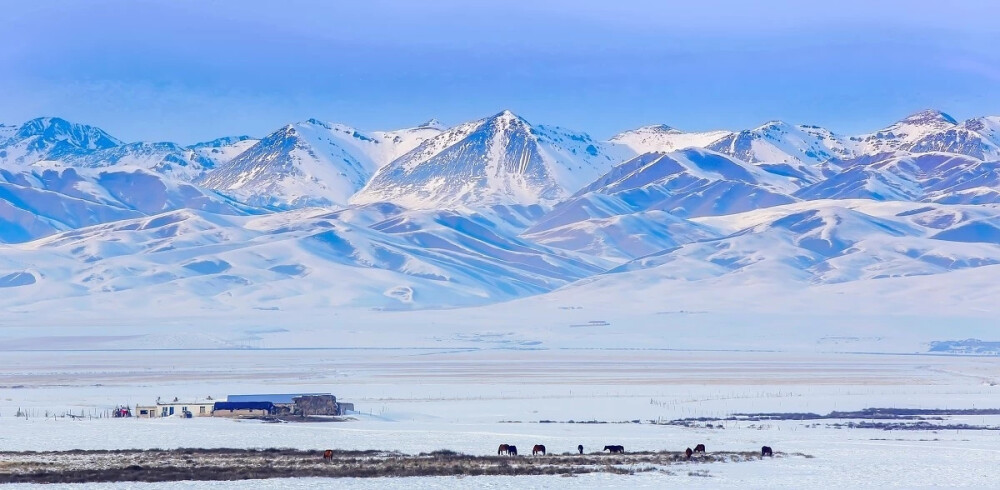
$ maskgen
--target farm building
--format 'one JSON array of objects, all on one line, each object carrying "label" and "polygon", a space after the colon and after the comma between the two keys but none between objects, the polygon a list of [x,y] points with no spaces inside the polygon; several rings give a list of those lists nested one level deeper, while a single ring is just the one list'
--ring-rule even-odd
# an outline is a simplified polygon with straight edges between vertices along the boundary
[{"label": "farm building", "polygon": [[[335,396],[329,393],[302,393],[298,394],[263,394],[231,395],[227,396],[227,402],[243,403],[260,402],[273,403],[276,415],[341,415],[345,413],[345,404],[338,403]],[[349,407],[353,410],[353,403]]]},{"label": "farm building", "polygon": [[275,404],[265,401],[229,401],[225,402],[216,402],[214,406],[213,416],[220,417],[247,417],[275,415],[277,411]]},{"label": "farm building", "polygon": [[175,398],[172,402],[162,402],[158,399],[156,404],[147,406],[137,405],[134,412],[134,416],[141,418],[155,418],[175,416],[186,417],[190,417],[211,416],[214,408],[215,401],[210,399],[191,401],[181,401]]}]

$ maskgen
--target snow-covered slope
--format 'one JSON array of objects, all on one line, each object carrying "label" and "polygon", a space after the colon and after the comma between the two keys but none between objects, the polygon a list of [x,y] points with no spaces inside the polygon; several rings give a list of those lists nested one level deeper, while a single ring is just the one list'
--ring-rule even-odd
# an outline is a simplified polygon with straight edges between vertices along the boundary
[{"label": "snow-covered slope", "polygon": [[666,154],[652,153],[638,156],[617,166],[566,201],[562,202],[530,228],[529,234],[593,218],[603,218],[640,211],[662,210],[681,217],[688,217],[733,213],[793,202],[797,200],[789,195],[797,188],[788,178],[772,174],[754,166],[708,150],[690,148]]},{"label": "snow-covered slope", "polygon": [[810,201],[733,215],[695,219],[699,223],[730,234],[718,239],[695,242],[637,259],[611,271],[617,273],[645,270],[657,271],[643,274],[649,277],[658,276],[666,280],[703,281],[723,281],[727,284],[780,283],[820,284],[870,280],[891,277],[937,274],[959,269],[985,266],[1000,263],[1000,245],[996,207],[925,205],[913,203],[875,203],[871,201]]},{"label": "snow-covered slope", "polygon": [[605,218],[597,218],[587,219],[552,228],[548,228],[527,233],[523,237],[534,242],[553,247],[580,252],[617,261],[625,261],[654,253],[683,244],[720,237],[718,230],[673,215],[663,211],[645,211],[636,213],[617,215]]},{"label": "snow-covered slope", "polygon": [[927,201],[947,203],[965,203],[976,204],[1000,202],[1000,161],[984,162],[975,158],[955,153],[923,153],[892,157],[866,165],[855,165],[840,173],[798,192],[796,196],[805,199],[848,199],[861,198],[879,200]]},{"label": "snow-covered slope", "polygon": [[245,151],[258,142],[260,140],[245,136],[234,136],[218,138],[214,140],[198,143],[189,147],[203,158],[212,161],[212,169],[229,162],[241,153]]},{"label": "snow-covered slope", "polygon": [[[215,308],[360,306],[384,308],[442,307],[493,302],[547,291],[604,269],[587,260],[509,236],[489,220],[479,215],[450,212],[413,213],[382,206],[347,215],[317,209],[288,211],[257,217],[241,217],[186,210],[78,229],[25,244],[5,246],[0,258],[0,277],[12,274],[32,278],[6,290],[0,302],[6,308],[83,297],[141,307],[156,305],[195,305]],[[367,225],[342,220],[347,217],[362,221],[380,215],[383,219]]]},{"label": "snow-covered slope", "polygon": [[656,152],[668,152],[690,147],[706,147],[710,144],[725,137],[730,136],[733,132],[723,130],[699,132],[685,132],[663,124],[645,126],[632,130],[625,131],[617,134],[610,138],[609,142],[624,145],[631,149],[637,154]]},{"label": "snow-covered slope", "polygon": [[62,231],[179,209],[195,209],[224,214],[248,214],[256,211],[216,194],[145,169],[137,168],[94,169],[66,167],[44,168],[36,165],[27,170],[11,172],[0,168],[0,243],[24,242]]},{"label": "snow-covered slope", "polygon": [[433,208],[443,206],[469,206],[478,207],[513,204],[550,204],[568,196],[608,170],[624,156],[632,153],[626,149],[593,141],[589,136],[554,127],[534,126],[509,111],[504,111],[488,118],[460,125],[426,141],[378,171],[367,185],[351,201],[358,204],[386,201],[412,208]]}]

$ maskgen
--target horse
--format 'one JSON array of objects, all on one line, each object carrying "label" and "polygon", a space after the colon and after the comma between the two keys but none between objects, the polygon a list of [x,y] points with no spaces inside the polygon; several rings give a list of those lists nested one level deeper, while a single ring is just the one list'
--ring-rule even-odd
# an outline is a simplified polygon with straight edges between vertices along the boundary
[{"label": "horse", "polygon": [[540,444],[537,444],[533,446],[532,455],[536,455],[540,452],[543,456],[544,455],[546,454],[546,450],[545,446]]},{"label": "horse", "polygon": [[501,444],[498,449],[498,455],[508,454],[509,452],[509,445],[507,444]]},{"label": "horse", "polygon": [[689,446],[685,451],[686,458],[689,459],[690,459],[693,453],[693,451]]},{"label": "horse", "polygon": [[771,447],[767,446],[762,446],[761,452],[761,456],[762,458],[766,456],[771,457],[773,457],[773,452]]},{"label": "horse", "polygon": [[606,445],[603,450],[607,450],[611,453],[624,453],[625,451],[623,446],[619,445]]},{"label": "horse", "polygon": [[694,448],[693,452],[697,453],[698,452],[704,453],[706,452],[706,448],[704,444],[699,444]]},{"label": "horse", "polygon": [[332,460],[333,455],[333,451],[330,449],[328,449],[324,451],[323,455],[323,459],[326,460]]},{"label": "horse", "polygon": [[517,447],[514,445],[509,445],[508,448],[508,455],[514,456],[518,456]]},{"label": "horse", "polygon": [[578,445],[578,448],[579,454],[583,455],[584,449],[583,445]]}]

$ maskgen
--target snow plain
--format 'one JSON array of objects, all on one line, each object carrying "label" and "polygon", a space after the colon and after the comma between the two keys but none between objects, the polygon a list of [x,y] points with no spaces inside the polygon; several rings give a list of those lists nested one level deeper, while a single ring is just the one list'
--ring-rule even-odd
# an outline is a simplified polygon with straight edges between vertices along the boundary
[{"label": "snow plain", "polygon": [[[262,332],[239,348],[156,348],[173,338],[196,337],[203,326],[178,324],[147,327],[150,337],[132,335],[126,325],[4,328],[4,366],[0,372],[0,450],[211,447],[378,448],[414,453],[443,449],[490,455],[499,443],[546,444],[552,452],[569,452],[581,443],[589,450],[620,443],[630,450],[676,450],[704,442],[710,450],[754,450],[766,444],[790,456],[766,461],[700,464],[626,476],[425,478],[329,481],[321,479],[183,483],[189,488],[320,488],[335,484],[353,488],[420,487],[435,488],[580,488],[690,486],[701,488],[953,487],[991,488],[1000,456],[1000,430],[891,431],[829,428],[834,421],[724,422],[725,429],[651,424],[680,418],[723,417],[735,412],[824,412],[872,407],[949,408],[998,408],[1000,369],[995,357],[944,356],[905,351],[891,328],[867,330],[869,336],[822,336],[823,327],[793,335],[794,328],[776,328],[786,341],[761,340],[772,347],[765,350],[723,326],[731,318],[714,313],[661,314],[673,328],[703,329],[695,338],[715,338],[716,348],[692,348],[691,340],[680,334],[674,346],[650,342],[651,323],[630,325],[608,315],[609,325],[578,324],[587,308],[550,311],[548,321],[574,322],[547,329],[509,325],[503,330],[494,310],[472,309],[443,312],[355,312],[339,329],[321,328],[319,318]],[[331,391],[356,405],[355,422],[277,424],[211,419],[124,420],[88,417],[121,403],[149,403],[157,397],[188,399],[239,393]],[[1000,427],[1000,416],[962,416],[940,422]],[[176,488],[176,484],[121,484],[113,488]],[[85,419],[45,418],[45,412],[85,414]],[[210,330],[223,337],[246,319],[236,319],[231,326]],[[920,328],[907,332],[919,350]],[[897,346],[898,352],[872,351],[882,345]],[[760,314],[747,319],[766,322],[777,317]],[[605,424],[565,423],[570,420],[610,422]],[[19,409],[30,413],[27,419],[12,416]],[[78,485],[70,488],[104,488],[108,485]],[[492,324],[479,315],[494,315]]]}]

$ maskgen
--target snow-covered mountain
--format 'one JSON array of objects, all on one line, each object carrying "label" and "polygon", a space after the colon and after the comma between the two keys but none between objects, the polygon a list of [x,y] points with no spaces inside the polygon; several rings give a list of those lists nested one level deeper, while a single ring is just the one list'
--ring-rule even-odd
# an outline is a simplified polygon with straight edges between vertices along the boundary
[{"label": "snow-covered mountain", "polygon": [[56,162],[61,165],[82,168],[138,167],[189,182],[215,167],[216,160],[205,155],[201,146],[186,147],[172,142],[142,142],[124,143],[98,128],[86,125],[73,123],[60,118],[35,118],[19,126],[0,126],[0,167],[8,169],[23,168],[42,162]]},{"label": "snow-covered mountain", "polygon": [[587,135],[555,127],[534,126],[508,110],[490,117],[457,126],[426,141],[378,171],[371,180],[351,201],[357,204],[390,201],[412,208],[433,208],[443,206],[473,206],[551,204],[570,195],[605,172],[631,152],[627,149],[595,141]]},{"label": "snow-covered mountain", "polygon": [[0,161],[8,165],[28,165],[39,160],[54,160],[86,152],[109,149],[123,143],[97,127],[72,123],[61,118],[49,117],[41,117],[26,122],[20,125],[0,125]]},{"label": "snow-covered mountain", "polygon": [[937,110],[925,110],[911,115],[886,127],[872,133],[852,137],[851,140],[858,143],[858,154],[875,155],[889,153],[899,150],[907,151],[914,145],[928,137],[953,129],[958,125],[957,121],[949,115]]},{"label": "snow-covered mountain", "polygon": [[346,204],[349,198],[365,185],[375,171],[396,157],[442,131],[432,124],[410,129],[372,133],[364,133],[344,125],[327,123],[312,119],[304,122],[285,126],[255,143],[237,156],[199,180],[201,185],[221,192],[254,206],[282,209],[310,206],[336,206]]},{"label": "snow-covered mountain", "polygon": [[599,291],[632,281],[636,290],[661,284],[650,291],[711,290],[775,283],[807,289],[893,278],[943,274],[1000,264],[1000,117],[981,117],[959,122],[940,111],[923,111],[875,132],[847,137],[819,127],[772,122],[746,131],[686,133],[664,126],[646,126],[599,142],[586,134],[527,121],[508,111],[448,128],[436,122],[397,131],[365,131],[314,119],[286,126],[263,138],[227,137],[188,146],[165,142],[122,142],[100,129],[49,117],[0,128],[0,290],[0,307],[37,308],[69,298],[81,304],[93,297],[127,305],[183,304],[198,308],[274,308],[359,306],[373,308],[449,307],[495,302],[554,291]]},{"label": "snow-covered mountain", "polygon": [[610,138],[608,142],[624,145],[631,149],[637,154],[656,152],[669,152],[690,147],[705,147],[725,137],[730,136],[733,132],[723,130],[699,132],[685,132],[664,124],[645,126],[619,133]]},{"label": "snow-covered mountain", "polygon": [[742,161],[757,164],[770,171],[795,178],[804,184],[813,183],[840,169],[830,162],[855,157],[854,145],[849,139],[817,126],[800,125],[795,126],[779,121],[773,121],[751,130],[746,130],[731,134],[707,145],[706,148],[725,154]]}]

